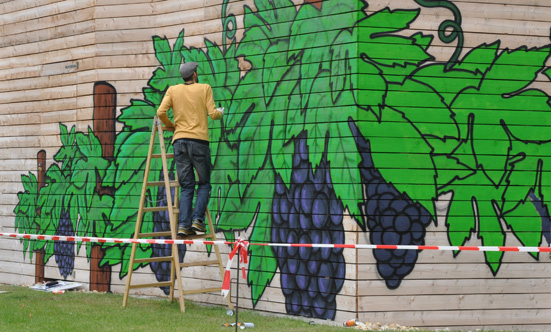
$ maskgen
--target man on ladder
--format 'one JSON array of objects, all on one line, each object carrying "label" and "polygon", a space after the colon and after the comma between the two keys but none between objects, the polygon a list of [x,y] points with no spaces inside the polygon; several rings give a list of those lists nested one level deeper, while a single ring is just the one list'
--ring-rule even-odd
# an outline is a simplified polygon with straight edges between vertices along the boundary
[{"label": "man on ladder", "polygon": [[[209,146],[208,123],[207,115],[214,120],[221,119],[224,113],[224,108],[216,109],[211,86],[207,84],[199,84],[197,69],[198,62],[187,62],[180,65],[180,73],[185,83],[169,87],[157,112],[159,118],[167,128],[174,128],[173,143],[174,154],[181,192],[179,204],[178,227],[178,236],[187,236],[206,231],[205,222],[205,212],[208,205],[211,187],[210,181],[211,169],[211,155]],[[195,209],[192,209],[193,200],[196,182],[195,171],[198,177],[197,183],[198,185]],[[174,123],[167,117],[167,112],[171,107],[173,111]]]}]

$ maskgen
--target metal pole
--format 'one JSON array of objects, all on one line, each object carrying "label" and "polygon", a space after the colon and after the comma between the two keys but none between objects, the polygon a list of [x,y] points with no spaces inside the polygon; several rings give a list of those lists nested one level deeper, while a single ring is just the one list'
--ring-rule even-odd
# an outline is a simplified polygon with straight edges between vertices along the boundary
[{"label": "metal pole", "polygon": [[237,332],[238,328],[238,309],[239,291],[239,271],[240,265],[239,250],[237,250],[237,281],[236,286],[237,284],[236,295],[236,318],[235,331]]}]

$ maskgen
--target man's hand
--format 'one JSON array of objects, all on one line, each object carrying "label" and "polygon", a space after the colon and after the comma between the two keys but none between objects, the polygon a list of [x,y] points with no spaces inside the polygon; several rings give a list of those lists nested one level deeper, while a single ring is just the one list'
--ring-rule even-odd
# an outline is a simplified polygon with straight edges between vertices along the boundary
[{"label": "man's hand", "polygon": [[223,116],[224,114],[225,107],[224,109],[224,107],[220,107],[216,109],[218,110],[218,111],[222,113]]}]

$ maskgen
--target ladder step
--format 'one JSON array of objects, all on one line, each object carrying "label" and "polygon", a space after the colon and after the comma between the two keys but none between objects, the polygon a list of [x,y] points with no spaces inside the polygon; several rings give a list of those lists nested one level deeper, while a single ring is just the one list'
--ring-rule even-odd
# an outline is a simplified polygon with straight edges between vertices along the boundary
[{"label": "ladder step", "polygon": [[[199,266],[218,265],[220,261],[216,260],[206,260],[204,261],[191,262],[185,263],[181,263],[180,266],[182,268],[184,267]],[[137,261],[136,259],[135,261]]]},{"label": "ladder step", "polygon": [[170,256],[164,256],[162,257],[155,257],[139,259],[134,259],[134,263],[142,263],[159,262],[172,261],[174,257]]},{"label": "ladder step", "polygon": [[[169,237],[172,235],[170,231],[165,231],[163,232],[139,233],[137,238],[155,237],[160,237],[165,236]],[[177,239],[182,240],[203,239],[210,238],[214,239],[214,237],[210,234],[198,234],[200,235],[186,236],[177,236]]]},{"label": "ladder step", "polygon": [[[152,154],[151,157],[154,158],[162,158],[162,154]],[[174,158],[174,153],[167,153],[166,155],[167,159],[170,158]]]},{"label": "ladder step", "polygon": [[138,234],[138,238],[153,237],[163,237],[161,236],[171,237],[171,235],[172,235],[170,231],[163,231],[165,232],[160,232],[144,233],[140,233]]},{"label": "ladder step", "polygon": [[[159,206],[155,207],[144,207],[143,210],[145,212],[155,212],[164,211],[168,211],[168,206]],[[179,213],[179,209],[178,209],[175,207],[173,207],[173,212],[175,213]]]},{"label": "ladder step", "polygon": [[[146,183],[148,184],[146,185],[151,186],[164,186],[165,184],[165,182],[163,181],[151,181]],[[169,181],[169,186],[172,187],[178,187],[179,185],[180,184],[176,181]]]},{"label": "ladder step", "polygon": [[141,284],[129,285],[129,288],[133,289],[134,288],[142,288],[161,287],[168,287],[172,286],[173,282],[169,281],[167,282],[159,282],[155,283]]},{"label": "ladder step", "polygon": [[205,293],[216,292],[220,292],[221,290],[221,288],[204,288],[202,289],[198,289],[182,291],[181,294],[184,295],[190,294]]},{"label": "ladder step", "polygon": [[200,235],[182,236],[177,236],[177,239],[180,240],[185,240],[202,239],[209,239],[216,240],[213,235],[209,234],[198,234]]}]

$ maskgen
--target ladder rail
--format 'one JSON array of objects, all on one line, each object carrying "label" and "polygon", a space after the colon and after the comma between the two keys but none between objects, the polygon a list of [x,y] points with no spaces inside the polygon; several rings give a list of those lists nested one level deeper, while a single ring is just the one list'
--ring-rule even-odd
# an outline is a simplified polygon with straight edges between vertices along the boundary
[{"label": "ladder rail", "polygon": [[[154,125],[151,133],[148,154],[146,161],[146,167],[144,175],[137,218],[135,230],[133,237],[134,239],[138,238],[140,232],[143,215],[143,211],[145,203],[145,197],[147,189],[147,184],[150,171],[151,167],[152,153],[154,148],[155,142],[155,136],[157,127]],[[123,298],[123,307],[126,307],[128,299],[132,276],[135,256],[137,246],[136,242],[132,244],[131,255],[128,269],[125,292]]]},{"label": "ladder rail", "polygon": [[[171,235],[171,239],[176,239],[176,222],[173,208],[174,208],[172,200],[171,185],[168,172],[167,156],[163,129],[161,122],[156,116],[155,121],[157,128],[161,150],[161,157],[166,195],[167,203]],[[169,299],[172,303],[174,296],[174,277],[176,277],[178,284],[178,289],[182,290],[181,270],[175,266],[179,266],[179,258],[178,247],[176,244],[172,244],[172,261],[170,275],[170,280],[172,281],[169,292]],[[185,312],[185,304],[183,296],[179,295],[180,306],[182,313]],[[175,187],[174,197],[178,197],[179,196]]]}]

